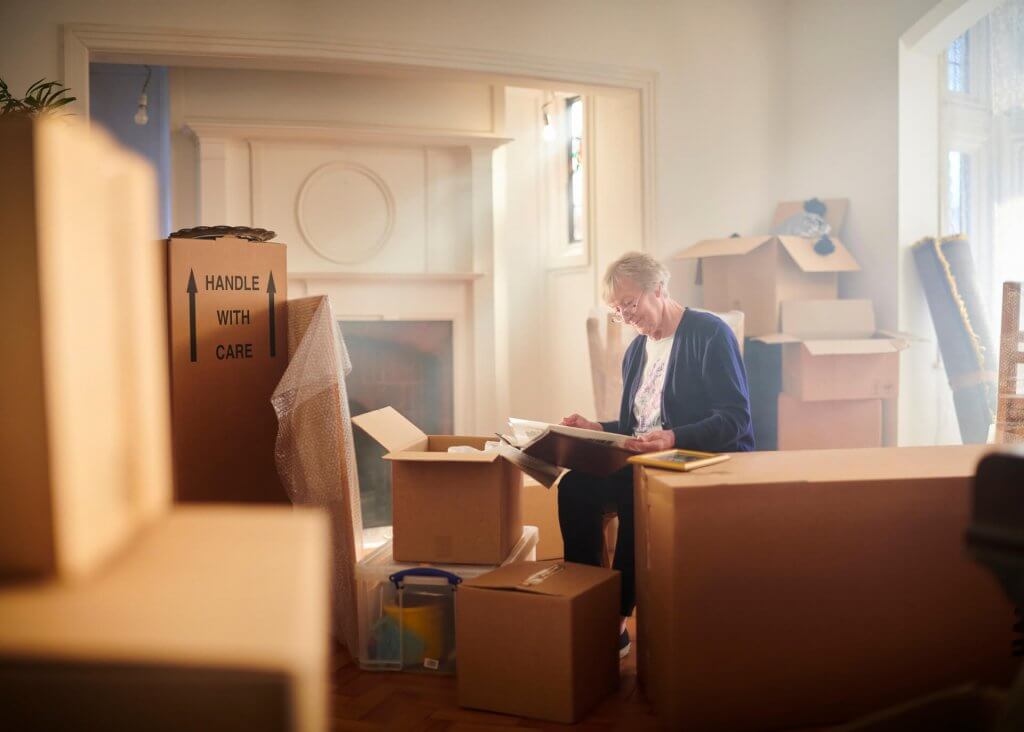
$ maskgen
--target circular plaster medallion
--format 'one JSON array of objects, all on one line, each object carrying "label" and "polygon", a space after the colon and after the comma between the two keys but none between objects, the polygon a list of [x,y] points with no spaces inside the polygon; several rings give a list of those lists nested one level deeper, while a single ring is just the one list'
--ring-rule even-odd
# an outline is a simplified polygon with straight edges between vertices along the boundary
[{"label": "circular plaster medallion", "polygon": [[370,168],[352,162],[332,162],[319,167],[304,181],[297,196],[296,213],[299,229],[307,244],[323,257],[336,263],[353,264],[365,261],[378,252],[390,238],[394,225],[394,198],[385,181]]}]

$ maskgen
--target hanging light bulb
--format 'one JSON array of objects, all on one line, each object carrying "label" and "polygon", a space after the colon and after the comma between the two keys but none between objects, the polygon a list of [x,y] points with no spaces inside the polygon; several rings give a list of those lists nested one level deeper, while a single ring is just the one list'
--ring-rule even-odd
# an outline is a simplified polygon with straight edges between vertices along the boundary
[{"label": "hanging light bulb", "polygon": [[146,125],[149,119],[148,112],[148,99],[147,90],[150,82],[152,70],[150,66],[146,66],[147,73],[145,81],[139,97],[137,109],[133,119],[135,124],[142,126]]},{"label": "hanging light bulb", "polygon": [[542,136],[546,142],[551,142],[555,140],[556,136],[556,130],[551,115],[549,111],[550,103],[545,103],[542,108],[543,123]]},{"label": "hanging light bulb", "polygon": [[148,98],[146,93],[140,94],[137,110],[134,116],[134,121],[136,125],[145,126],[148,122]]}]

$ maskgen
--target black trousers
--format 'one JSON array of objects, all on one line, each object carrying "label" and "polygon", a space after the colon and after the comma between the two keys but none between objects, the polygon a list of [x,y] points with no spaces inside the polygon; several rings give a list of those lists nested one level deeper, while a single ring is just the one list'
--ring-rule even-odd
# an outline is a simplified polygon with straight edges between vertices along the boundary
[{"label": "black trousers", "polygon": [[564,544],[564,557],[566,561],[601,566],[603,550],[602,518],[605,514],[612,511],[617,512],[619,524],[613,567],[621,573],[621,595],[620,610],[622,617],[631,615],[635,606],[635,565],[634,512],[632,466],[604,478],[593,477],[572,470],[561,478],[558,489],[559,521]]}]

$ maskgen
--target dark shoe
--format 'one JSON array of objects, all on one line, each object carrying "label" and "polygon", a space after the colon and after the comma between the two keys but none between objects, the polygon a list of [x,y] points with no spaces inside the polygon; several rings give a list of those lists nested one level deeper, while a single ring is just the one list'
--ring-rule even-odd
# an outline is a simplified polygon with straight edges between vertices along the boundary
[{"label": "dark shoe", "polygon": [[631,649],[631,643],[628,630],[623,630],[619,639],[619,658],[622,659],[629,655]]}]

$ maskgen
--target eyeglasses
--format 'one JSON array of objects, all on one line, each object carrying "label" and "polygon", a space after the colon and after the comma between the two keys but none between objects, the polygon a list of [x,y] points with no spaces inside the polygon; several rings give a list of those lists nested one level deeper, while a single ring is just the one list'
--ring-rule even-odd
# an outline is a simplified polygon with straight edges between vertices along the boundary
[{"label": "eyeglasses", "polygon": [[619,305],[610,308],[613,322],[620,323],[630,323],[635,316],[641,299],[648,292],[644,289],[632,302]]}]

